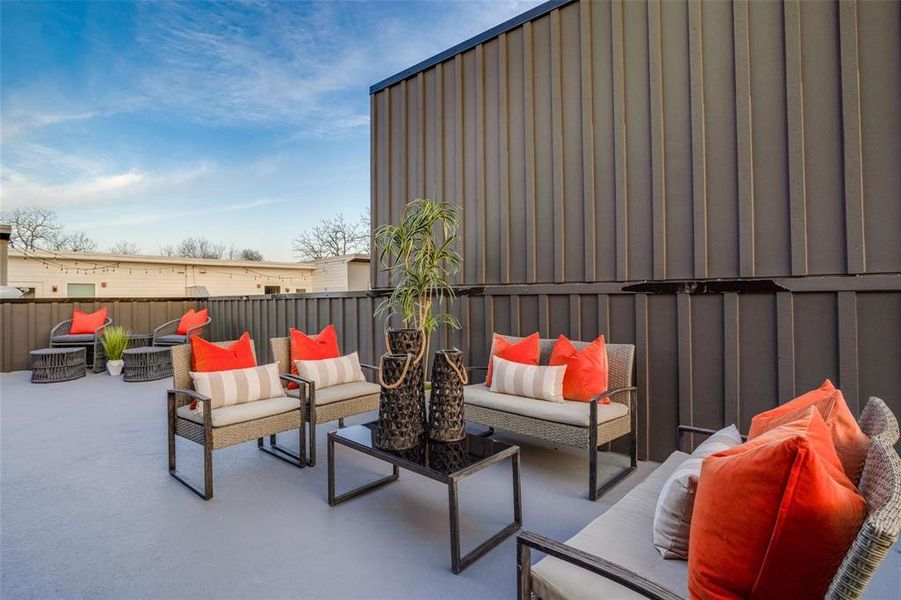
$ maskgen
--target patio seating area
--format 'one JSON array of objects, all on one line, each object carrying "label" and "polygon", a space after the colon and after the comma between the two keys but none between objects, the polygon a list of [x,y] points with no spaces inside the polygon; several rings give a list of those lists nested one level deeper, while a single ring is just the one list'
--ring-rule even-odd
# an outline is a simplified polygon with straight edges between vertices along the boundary
[{"label": "patio seating area", "polygon": [[[0,375],[2,422],[2,488],[0,523],[3,533],[2,571],[17,576],[2,578],[2,597],[127,597],[131,598],[252,597],[507,598],[516,595],[515,538],[509,538],[457,576],[448,567],[447,489],[439,484],[404,472],[397,481],[375,493],[329,508],[326,467],[300,469],[258,451],[255,444],[242,444],[216,452],[216,498],[210,503],[201,502],[166,472],[165,393],[171,380],[127,384],[101,373],[60,385],[32,386],[27,370]],[[648,476],[657,464],[641,461],[635,473],[595,502],[585,501],[585,452],[518,441],[522,452],[523,528],[559,541],[569,539]],[[511,520],[509,464],[500,463],[472,476],[460,486],[463,552]],[[338,493],[389,473],[385,465],[339,446]],[[901,550],[895,545],[864,596],[887,599],[901,586]],[[179,440],[179,468],[199,478],[203,472],[200,446]],[[326,433],[337,425],[320,425],[319,450],[325,455]],[[362,423],[376,417],[373,412],[348,419],[348,424]],[[292,449],[297,441],[285,438],[284,444]],[[603,452],[599,460],[615,460]]]}]

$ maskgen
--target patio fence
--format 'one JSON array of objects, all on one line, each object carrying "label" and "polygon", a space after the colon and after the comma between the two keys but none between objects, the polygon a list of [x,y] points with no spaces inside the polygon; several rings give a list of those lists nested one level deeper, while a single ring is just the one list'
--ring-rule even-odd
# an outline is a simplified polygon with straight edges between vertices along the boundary
[{"label": "patio fence", "polygon": [[[901,347],[896,340],[901,327],[901,276],[890,275],[853,278],[792,278],[759,282],[709,282],[705,287],[679,290],[679,283],[628,285],[615,283],[464,287],[452,310],[464,325],[460,331],[439,331],[432,348],[454,346],[464,350],[467,364],[485,364],[493,331],[525,335],[537,330],[544,338],[565,335],[589,341],[602,332],[610,342],[637,344],[637,382],[640,389],[639,446],[640,457],[661,460],[678,445],[675,429],[678,423],[715,427],[734,422],[746,431],[752,415],[818,385],[827,376],[841,387],[853,411],[859,411],[870,395],[882,396],[896,414],[901,414]],[[145,332],[193,307],[208,306],[213,322],[208,339],[234,339],[247,329],[254,337],[260,362],[270,360],[268,338],[287,335],[290,326],[313,332],[334,322],[343,352],[359,351],[362,362],[376,362],[384,350],[383,321],[372,316],[381,294],[377,291],[275,296],[193,299],[147,299],[76,301],[4,301],[0,306],[0,362],[3,372],[28,369],[28,350],[47,346],[50,327],[69,316],[74,306],[89,311],[107,305],[115,323]]]},{"label": "patio fence", "polygon": [[[718,428],[734,421],[745,432],[753,415],[819,385],[826,376],[841,387],[853,411],[859,411],[870,395],[880,395],[897,414],[901,414],[901,347],[896,340],[901,327],[901,277],[878,276],[851,281],[846,278],[777,280],[773,285],[786,291],[715,291],[716,282],[699,293],[675,292],[664,287],[646,287],[651,293],[629,292],[623,284],[584,284],[464,287],[453,309],[463,326],[460,331],[440,331],[431,348],[452,346],[464,350],[467,364],[486,364],[492,331],[526,335],[538,330],[543,337],[568,336],[589,341],[602,332],[610,342],[633,343],[637,346],[637,381],[640,389],[639,450],[640,457],[663,460],[678,444],[675,430],[678,423]],[[371,317],[379,301],[375,293],[348,292],[279,298],[209,299],[208,304],[214,325],[211,335],[216,339],[233,339],[248,329],[254,337],[260,360],[269,360],[268,337],[286,335],[290,326],[313,332],[330,323],[335,323],[343,352],[359,351],[362,362],[375,362],[384,350],[383,323]]]},{"label": "patio fence", "polygon": [[158,325],[181,316],[188,309],[201,306],[204,299],[179,298],[175,299],[153,298],[133,299],[107,299],[73,300],[39,299],[0,301],[0,373],[29,369],[29,352],[35,349],[48,347],[50,331],[58,323],[70,318],[74,307],[90,313],[106,306],[114,324],[124,326],[135,332],[150,332]]}]

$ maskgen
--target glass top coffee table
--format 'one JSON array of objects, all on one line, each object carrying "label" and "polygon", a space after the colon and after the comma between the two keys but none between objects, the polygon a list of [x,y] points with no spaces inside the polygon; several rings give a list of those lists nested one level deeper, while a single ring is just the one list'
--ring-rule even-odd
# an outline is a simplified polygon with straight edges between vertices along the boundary
[{"label": "glass top coffee table", "polygon": [[[344,428],[328,433],[328,500],[331,507],[397,480],[401,468],[444,484],[448,489],[452,572],[457,574],[520,528],[522,521],[519,450],[517,446],[496,440],[481,434],[469,433],[461,441],[448,443],[425,440],[413,448],[402,451],[381,450],[374,444],[376,421]],[[514,520],[466,555],[461,555],[458,489],[459,482],[478,471],[507,459],[511,460],[513,484],[513,506]],[[393,465],[391,475],[338,495],[335,492],[335,443],[347,447]]]}]

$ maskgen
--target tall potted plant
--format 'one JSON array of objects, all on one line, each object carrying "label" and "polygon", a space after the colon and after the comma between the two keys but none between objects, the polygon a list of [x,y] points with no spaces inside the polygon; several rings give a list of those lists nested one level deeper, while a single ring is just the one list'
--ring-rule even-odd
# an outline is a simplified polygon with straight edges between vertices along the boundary
[{"label": "tall potted plant", "polygon": [[[405,445],[425,432],[426,422],[425,391],[425,368],[431,336],[440,323],[459,328],[459,323],[447,310],[448,304],[454,297],[453,276],[459,271],[462,259],[455,249],[461,212],[458,205],[426,199],[418,199],[406,204],[400,223],[382,225],[373,233],[381,267],[388,272],[394,290],[377,308],[376,315],[399,316],[403,324],[401,329],[386,328],[386,360],[395,362],[406,358],[409,363],[403,370],[409,398],[418,406],[390,402],[393,397],[401,397],[394,388],[383,387],[377,436],[385,439],[385,447],[394,439]],[[410,415],[404,419],[396,415]]]},{"label": "tall potted plant", "polygon": [[427,199],[418,199],[406,204],[400,224],[386,224],[377,228],[374,235],[381,267],[389,273],[393,291],[377,308],[376,315],[399,315],[405,328],[423,332],[424,353],[427,357],[431,336],[439,324],[446,324],[458,330],[460,322],[447,311],[449,302],[454,299],[453,278],[460,269],[463,260],[455,249],[462,212],[459,205]]}]

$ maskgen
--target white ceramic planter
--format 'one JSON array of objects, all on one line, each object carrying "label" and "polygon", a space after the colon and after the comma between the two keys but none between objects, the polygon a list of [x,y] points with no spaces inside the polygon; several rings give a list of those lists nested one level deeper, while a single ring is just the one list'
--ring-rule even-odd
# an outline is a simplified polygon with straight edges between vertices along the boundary
[{"label": "white ceramic planter", "polygon": [[117,376],[121,374],[124,364],[124,360],[107,360],[107,367],[108,371],[111,376]]}]

